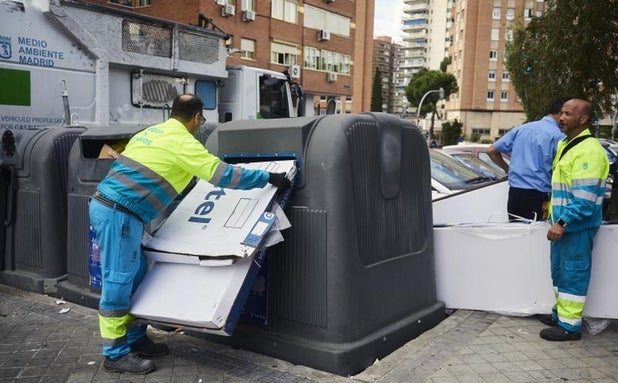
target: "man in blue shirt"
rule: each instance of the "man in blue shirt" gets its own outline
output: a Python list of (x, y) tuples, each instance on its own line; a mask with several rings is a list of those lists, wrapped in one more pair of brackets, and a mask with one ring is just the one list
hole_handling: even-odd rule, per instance
[[(510, 220), (515, 220), (521, 218), (543, 220), (547, 214), (544, 210), (544, 203), (549, 200), (551, 189), (551, 174), (552, 162), (556, 153), (557, 143), (565, 137), (558, 125), (562, 105), (570, 98), (564, 97), (556, 100), (552, 105), (548, 115), (537, 121), (530, 122), (519, 126), (511, 130), (489, 147), (488, 154), (494, 162), (508, 173), (509, 189), (507, 208)], [(511, 164), (507, 164), (501, 153), (509, 154)]]

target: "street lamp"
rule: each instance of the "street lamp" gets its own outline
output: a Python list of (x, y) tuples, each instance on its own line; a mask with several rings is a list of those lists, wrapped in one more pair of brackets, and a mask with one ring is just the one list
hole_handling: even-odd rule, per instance
[[(444, 99), (445, 95), (443, 87), (439, 87), (441, 88), (434, 90), (430, 90), (425, 93), (421, 99), (417, 110), (417, 123), (420, 123), (420, 116), (422, 105), (424, 100), (428, 95), (432, 93), (439, 92), (440, 96), (440, 99)], [(428, 140), (431, 139), (431, 133), (428, 138)], [(429, 132), (432, 133), (434, 132)]]
[(417, 111), (417, 120), (421, 121), (420, 120), (420, 117), (421, 109), (423, 102), (426, 97), (427, 96), (432, 93), (439, 92), (440, 94), (440, 99), (443, 99), (445, 95), (444, 92), (444, 90), (441, 86), (439, 89), (435, 90), (430, 90), (425, 93), (421, 99)]

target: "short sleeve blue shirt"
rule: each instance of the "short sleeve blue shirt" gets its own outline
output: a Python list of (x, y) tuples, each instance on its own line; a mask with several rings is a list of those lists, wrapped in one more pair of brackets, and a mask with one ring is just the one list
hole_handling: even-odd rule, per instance
[(549, 193), (551, 189), (551, 172), (552, 162), (556, 152), (557, 145), (565, 136), (560, 130), (557, 122), (548, 115), (539, 120), (524, 124), (512, 129), (493, 144), (497, 151), (510, 155), (509, 172), (508, 177), (510, 186), (525, 189), (531, 189)]

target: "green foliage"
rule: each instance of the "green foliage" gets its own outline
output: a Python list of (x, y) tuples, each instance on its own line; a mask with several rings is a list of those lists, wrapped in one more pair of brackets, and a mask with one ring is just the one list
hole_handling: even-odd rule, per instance
[(445, 72), (447, 72), (447, 67), (452, 63), (452, 59), (449, 55), (449, 57), (445, 57), (440, 64), (440, 71)]
[[(443, 88), (446, 99), (452, 93), (457, 92), (458, 85), (454, 75), (450, 73), (446, 73), (438, 70), (430, 70), (427, 68), (421, 68), (411, 79), (406, 89), (406, 96), (410, 104), (417, 108), (422, 98), (428, 91)], [(435, 105), (440, 96), (438, 92), (431, 93), (424, 99), (420, 115), (422, 116), (435, 111)]]
[(382, 77), (380, 69), (376, 67), (372, 88), (371, 103), (370, 108), (372, 112), (382, 112), (383, 99), (382, 96)]
[(548, 0), (546, 13), (541, 17), (533, 17), (526, 27), (521, 18), (513, 24), (513, 40), (506, 45), (507, 66), (511, 80), (524, 105), (524, 110), (528, 120), (535, 120), (547, 114), (550, 105), (556, 97), (567, 95), (573, 97), (584, 98), (594, 103), (597, 114), (602, 110), (609, 114), (612, 110), (612, 96), (618, 93), (618, 78), (616, 71), (618, 62), (618, 0)]
[(459, 136), (460, 136), (462, 132), (463, 124), (459, 121), (456, 118), (452, 123), (448, 121), (442, 124), (442, 142), (443, 146), (449, 145), (453, 145), (457, 144), (457, 140)]

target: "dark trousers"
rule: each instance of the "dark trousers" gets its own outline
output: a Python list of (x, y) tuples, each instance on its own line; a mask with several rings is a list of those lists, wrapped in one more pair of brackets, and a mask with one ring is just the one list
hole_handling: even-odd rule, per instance
[(543, 208), (544, 202), (549, 200), (549, 193), (539, 191), (531, 189), (525, 189), (513, 187), (509, 187), (509, 191), (507, 209), (510, 221), (516, 220), (520, 217), (531, 219), (535, 219), (535, 212), (536, 214), (536, 220), (543, 220), (546, 214)]

